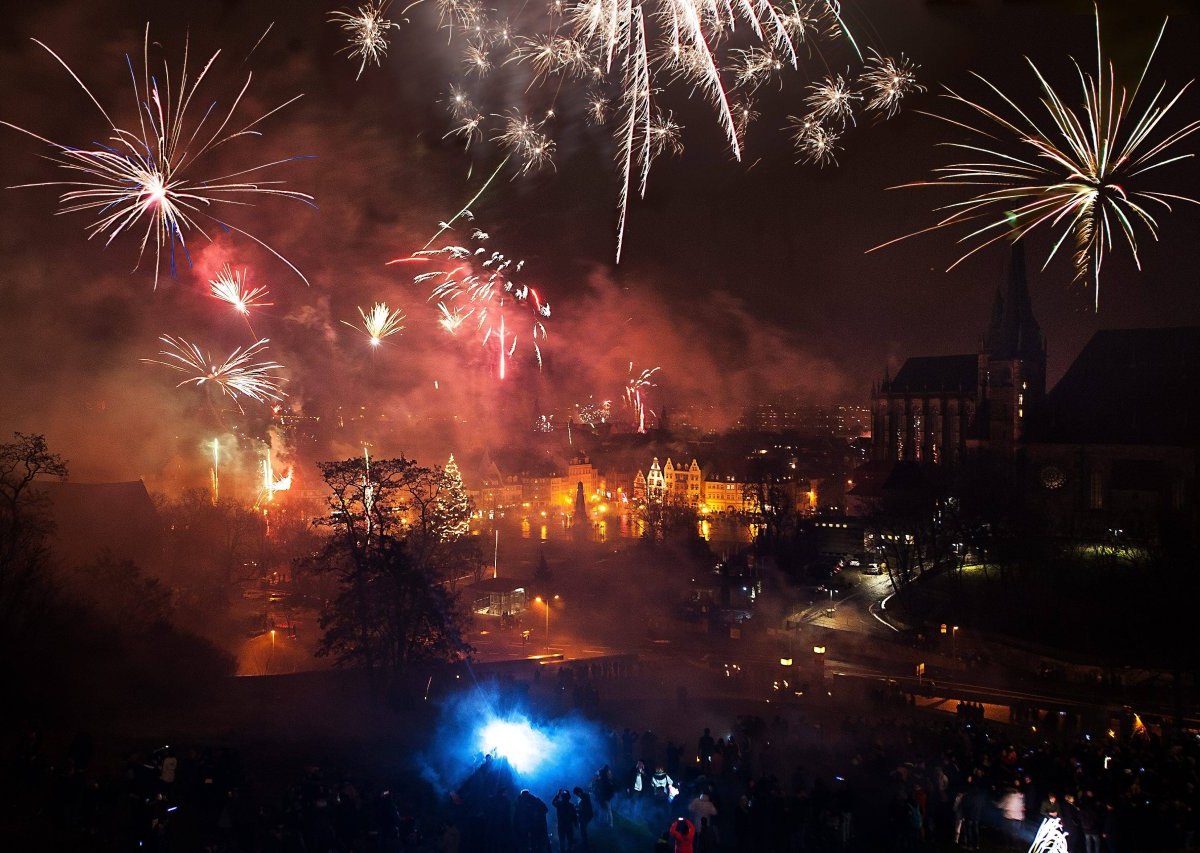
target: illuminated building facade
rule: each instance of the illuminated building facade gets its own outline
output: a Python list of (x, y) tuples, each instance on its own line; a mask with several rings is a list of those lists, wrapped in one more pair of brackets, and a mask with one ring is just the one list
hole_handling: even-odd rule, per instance
[(703, 506), (706, 511), (713, 514), (726, 513), (753, 513), (759, 511), (757, 490), (747, 483), (730, 474), (726, 475), (712, 473), (705, 477)]
[(997, 290), (991, 319), (977, 354), (909, 357), (894, 378), (887, 376), (872, 390), (872, 458), (881, 461), (905, 461), (951, 465), (959, 463), (969, 450), (989, 450), (1011, 459), (1025, 432), (1029, 419), (1045, 395), (1046, 375), (1046, 344), (1032, 311), (1022, 242), (1013, 242), (1004, 294)]

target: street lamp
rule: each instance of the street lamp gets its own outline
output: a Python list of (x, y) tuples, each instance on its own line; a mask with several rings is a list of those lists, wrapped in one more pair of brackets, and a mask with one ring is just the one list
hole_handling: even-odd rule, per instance
[(956, 626), (952, 626), (952, 656), (957, 660), (957, 648), (956, 643), (957, 631), (959, 630), (959, 626), (954, 625)]
[[(549, 598), (543, 599), (540, 595), (533, 599), (537, 602), (542, 603), (545, 609), (545, 644), (548, 651), (549, 648), (549, 628), (550, 602)], [(560, 596), (556, 595), (552, 597), (555, 600), (560, 600)]]

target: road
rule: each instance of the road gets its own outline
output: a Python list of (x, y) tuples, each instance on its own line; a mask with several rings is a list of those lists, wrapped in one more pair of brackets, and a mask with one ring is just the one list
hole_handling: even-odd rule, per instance
[(787, 617), (788, 623), (809, 625), (864, 634), (885, 636), (897, 630), (886, 619), (886, 613), (879, 610), (880, 603), (893, 592), (887, 575), (872, 576), (863, 574), (855, 569), (848, 569), (840, 575), (844, 582), (850, 582), (854, 584), (849, 594), (839, 597), (836, 589), (832, 598), (829, 593), (811, 589), (807, 604), (792, 610)]
[[(980, 639), (969, 634), (937, 638), (933, 648), (915, 649), (888, 619), (885, 602), (892, 592), (889, 578), (847, 570), (842, 581), (852, 583), (848, 594), (834, 596), (832, 608), (824, 593), (814, 589), (770, 591), (759, 604), (759, 613), (773, 608), (779, 621), (767, 626), (758, 615), (734, 637), (728, 629), (714, 633), (706, 625), (677, 619), (678, 605), (689, 587), (687, 575), (658, 551), (631, 547), (618, 551), (611, 544), (509, 541), (501, 547), (502, 574), (528, 584), (539, 553), (545, 553), (553, 572), (553, 600), (548, 623), (543, 604), (533, 603), (516, 628), (502, 629), (498, 617), (475, 616), (467, 639), (483, 662), (550, 656), (572, 659), (635, 654), (652, 666), (689, 672), (699, 681), (727, 684), (731, 698), (778, 699), (777, 680), (805, 681), (813, 663), (813, 645), (826, 646), (825, 670), (827, 677), (891, 682), (907, 693), (936, 695), (954, 704), (959, 698), (1005, 705), (1016, 701), (1042, 707), (1109, 707), (1127, 702), (1145, 708), (1163, 703), (1090, 685), (1043, 682), (1030, 673), (998, 667), (970, 669), (955, 652), (989, 650)], [(320, 630), (311, 618), (300, 623), (300, 643), (277, 631), (273, 649), (269, 633), (243, 641), (239, 656), (240, 674), (271, 674), (318, 668), (310, 653)], [(781, 659), (794, 658), (794, 668), (783, 667)], [(915, 673), (919, 663), (926, 664), (923, 679)]]

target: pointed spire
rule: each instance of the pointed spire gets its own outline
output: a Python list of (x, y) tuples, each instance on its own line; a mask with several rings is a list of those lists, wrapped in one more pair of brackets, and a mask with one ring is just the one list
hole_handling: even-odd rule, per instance
[(987, 352), (992, 359), (1001, 360), (1037, 357), (1041, 355), (1042, 333), (1033, 313), (1026, 268), (1024, 245), (1020, 239), (1015, 239), (1012, 243), (1003, 298), (998, 290), (991, 321), (985, 343)]

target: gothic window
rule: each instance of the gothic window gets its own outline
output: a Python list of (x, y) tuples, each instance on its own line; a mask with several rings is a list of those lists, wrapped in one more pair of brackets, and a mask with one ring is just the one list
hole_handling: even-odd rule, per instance
[(1041, 470), (1039, 476), (1042, 486), (1049, 490), (1056, 490), (1062, 488), (1066, 481), (1066, 476), (1064, 471), (1056, 465), (1045, 465)]

